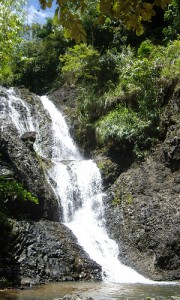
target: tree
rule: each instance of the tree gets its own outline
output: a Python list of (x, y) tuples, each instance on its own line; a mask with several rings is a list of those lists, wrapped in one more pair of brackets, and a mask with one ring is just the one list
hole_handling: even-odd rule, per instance
[(171, 5), (168, 6), (168, 8), (165, 13), (165, 20), (167, 21), (168, 25), (168, 26), (163, 29), (163, 32), (165, 36), (165, 41), (167, 42), (170, 40), (178, 39), (178, 38), (180, 35), (180, 0), (173, 0), (171, 4)]
[(1, 83), (5, 83), (9, 80), (11, 73), (11, 63), (15, 47), (20, 43), (20, 33), (23, 27), (23, 12), (22, 14), (23, 8), (24, 0), (15, 1), (13, 0), (0, 0), (0, 81)]
[[(108, 17), (109, 18), (116, 21), (119, 20), (129, 29), (135, 31), (137, 35), (141, 35), (144, 31), (143, 26), (144, 21), (150, 22), (152, 18), (156, 13), (156, 7), (161, 7), (159, 8), (165, 9), (168, 4), (172, 2), (172, 0), (154, 0), (150, 1), (136, 0), (133, 1), (129, 0), (94, 0), (94, 6), (96, 6), (97, 11), (97, 15), (94, 22), (100, 23), (104, 23)], [(66, 34), (76, 39), (76, 42), (85, 41), (86, 37), (86, 33), (83, 27), (82, 22), (82, 16), (88, 12), (89, 4), (89, 0), (82, 0), (78, 1), (74, 0), (57, 0), (58, 5), (55, 14), (56, 18), (63, 26), (66, 30)], [(42, 8), (51, 7), (54, 0), (39, 0)]]
[(72, 45), (72, 41), (65, 39), (63, 35), (62, 28), (59, 26), (54, 24), (52, 19), (48, 19), (44, 25), (37, 24), (33, 24), (26, 27), (26, 39), (21, 43), (20, 48), (21, 56), (17, 50), (12, 63), (13, 77), (13, 85), (23, 85), (32, 91), (38, 94), (43, 94), (53, 87), (54, 81), (59, 79), (59, 70), (58, 66), (59, 62), (59, 55), (64, 54), (67, 48)]

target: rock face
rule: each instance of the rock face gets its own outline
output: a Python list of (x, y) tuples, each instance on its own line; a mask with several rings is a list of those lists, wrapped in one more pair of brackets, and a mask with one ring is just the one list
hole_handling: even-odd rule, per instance
[(19, 270), (18, 275), (20, 284), (29, 286), (33, 284), (38, 284), (50, 281), (64, 281), (87, 280), (101, 280), (101, 267), (90, 259), (89, 257), (78, 244), (76, 239), (70, 230), (62, 224), (56, 222), (44, 221), (35, 222), (31, 221), (12, 221), (13, 229), (12, 231), (13, 235), (14, 254), (16, 259), (16, 266)]
[(120, 259), (141, 272), (143, 274), (156, 280), (172, 280), (179, 279), (180, 269), (180, 247), (179, 243), (180, 237), (179, 223), (180, 219), (180, 209), (179, 205), (180, 201), (180, 178), (178, 172), (172, 174), (170, 170), (160, 163), (151, 157), (139, 167), (130, 170), (120, 175), (116, 182), (109, 191), (109, 195), (106, 205), (106, 214), (107, 226), (112, 236), (118, 243), (120, 251)]
[[(55, 196), (49, 184), (48, 184), (40, 157), (38, 157), (33, 149), (33, 143), (35, 140), (35, 132), (27, 132), (21, 136), (18, 132), (11, 118), (8, 113), (9, 106), (7, 104), (9, 100), (6, 90), (2, 87), (0, 92), (1, 110), (0, 120), (1, 124), (0, 131), (0, 137), (1, 169), (3, 165), (7, 167), (14, 172), (14, 178), (23, 184), (23, 186), (35, 196), (39, 199), (39, 206), (33, 211), (31, 215), (34, 219), (38, 219), (44, 217), (50, 219), (58, 220), (59, 216), (57, 213), (57, 201)], [(37, 96), (29, 93), (22, 90), (21, 93), (30, 101), (35, 105), (38, 105)], [(20, 101), (15, 105), (19, 106), (19, 110), (24, 109)], [(45, 128), (49, 122), (45, 121)], [(46, 116), (45, 120), (48, 120)], [(38, 125), (42, 127), (42, 124)], [(0, 176), (3, 175), (1, 172)], [(33, 104), (32, 107), (33, 110)], [(47, 137), (46, 140), (47, 143)]]
[(31, 191), (39, 200), (39, 210), (35, 209), (32, 214), (36, 220), (44, 216), (50, 219), (54, 219), (58, 220), (59, 215), (56, 215), (56, 200), (53, 192), (47, 182), (42, 168), (39, 164), (38, 158), (36, 157), (34, 152), (33, 152), (21, 141), (13, 130), (8, 129), (10, 130), (1, 132), (0, 138), (1, 146), (0, 150), (3, 155), (5, 162), (9, 164), (12, 168), (15, 173), (15, 178), (19, 180), (25, 186), (27, 190)]
[(27, 147), (29, 147), (33, 152), (33, 145), (36, 139), (36, 132), (32, 131), (28, 132), (26, 132), (21, 136), (21, 140), (26, 143)]
[[(3, 218), (0, 222), (1, 230), (5, 239), (0, 238), (2, 248), (0, 250), (0, 286), (19, 285), (26, 285), (39, 284), (43, 282), (52, 281), (101, 280), (101, 267), (93, 261), (91, 261), (89, 257), (78, 244), (77, 240), (70, 230), (63, 225), (56, 222), (60, 220), (61, 213), (58, 205), (58, 201), (45, 175), (47, 168), (52, 164), (44, 157), (51, 157), (51, 138), (50, 119), (43, 107), (38, 96), (31, 93), (24, 89), (16, 89), (16, 101), (11, 102), (11, 97), (14, 97), (14, 92), (1, 87), (0, 90), (0, 198), (0, 218), (2, 213)], [(11, 188), (11, 182), (20, 183), (27, 192), (31, 192), (33, 196), (37, 197), (39, 201), (38, 205), (27, 201), (18, 204), (18, 194), (13, 196), (1, 199), (1, 187), (4, 183), (8, 183)], [(35, 120), (34, 128), (30, 127), (27, 119), (33, 117)], [(18, 120), (15, 115), (19, 113), (22, 128), (15, 125)], [(38, 156), (35, 151), (36, 146), (39, 151), (42, 156)], [(12, 218), (16, 218), (23, 221), (15, 221)], [(36, 134), (41, 130), (41, 135)], [(5, 215), (8, 209), (8, 216)], [(6, 217), (11, 217), (11, 221)], [(45, 219), (47, 221), (39, 221)]]
[(106, 200), (106, 222), (110, 234), (118, 243), (120, 251), (120, 259), (127, 264), (146, 276), (156, 280), (173, 280), (180, 279), (180, 212), (180, 126), (179, 122), (180, 118), (180, 99), (179, 90), (177, 90), (165, 109), (160, 123), (166, 128), (164, 141), (156, 147), (153, 153), (144, 162), (133, 164), (128, 170), (121, 173), (115, 183), (109, 188)]
[(58, 222), (44, 221), (35, 222), (33, 221), (20, 221), (10, 220), (10, 224), (12, 228), (10, 232), (10, 226), (6, 232), (7, 237), (6, 240), (6, 250), (1, 257), (1, 251), (0, 254), (0, 287), (3, 287), (3, 280), (7, 286), (11, 285), (16, 286), (29, 286), (43, 283), (51, 281), (69, 281), (92, 280), (101, 280), (101, 267), (89, 258), (89, 257), (78, 244), (76, 239), (70, 230), (65, 226)]

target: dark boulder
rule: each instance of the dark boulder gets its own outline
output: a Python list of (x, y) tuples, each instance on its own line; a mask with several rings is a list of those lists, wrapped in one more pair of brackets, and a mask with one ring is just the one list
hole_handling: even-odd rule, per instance
[(32, 132), (25, 132), (21, 137), (21, 139), (27, 146), (28, 147), (32, 150), (34, 150), (33, 145), (36, 139), (36, 132), (32, 131), (34, 132), (30, 131)]
[(12, 247), (13, 249), (13, 254), (16, 260), (16, 264), (19, 268), (19, 272), (20, 284), (30, 286), (34, 284), (38, 284), (50, 281), (67, 281), (90, 280), (101, 280), (101, 267), (96, 263), (90, 259), (81, 246), (78, 245), (76, 237), (73, 234), (65, 225), (56, 222), (44, 221), (37, 222), (19, 221), (12, 221), (13, 231), (12, 229), (13, 237)]

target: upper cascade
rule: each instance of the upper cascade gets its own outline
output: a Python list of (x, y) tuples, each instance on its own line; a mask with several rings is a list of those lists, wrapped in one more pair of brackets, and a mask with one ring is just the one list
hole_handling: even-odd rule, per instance
[(53, 139), (52, 144), (52, 159), (55, 160), (76, 160), (81, 158), (80, 154), (71, 137), (70, 136), (68, 128), (64, 118), (62, 114), (58, 111), (53, 103), (49, 100), (47, 96), (42, 96), (41, 99), (42, 103), (44, 107), (48, 112), (50, 116), (52, 121), (52, 125), (51, 127)]

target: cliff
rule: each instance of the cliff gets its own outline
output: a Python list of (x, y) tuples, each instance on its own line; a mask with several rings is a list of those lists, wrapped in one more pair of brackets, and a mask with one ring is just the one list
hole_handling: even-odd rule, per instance
[[(109, 233), (118, 243), (120, 251), (120, 259), (143, 274), (155, 280), (174, 280), (179, 279), (180, 269), (180, 229), (179, 225), (180, 219), (180, 130), (180, 93), (179, 86), (177, 83), (169, 95), (165, 95), (166, 100), (161, 112), (159, 125), (164, 132), (163, 137), (154, 147), (150, 149), (149, 154), (142, 161), (134, 160), (130, 156), (129, 160), (134, 162), (128, 167), (122, 162), (118, 167), (122, 170), (116, 180), (107, 188), (106, 206), (106, 223)], [(108, 177), (113, 178), (117, 172), (117, 165), (108, 173), (106, 169), (105, 159), (99, 161), (104, 163), (103, 172), (106, 183)], [(113, 160), (113, 156), (107, 158), (108, 164)], [(116, 154), (116, 163), (117, 161), (117, 152)]]
[[(111, 237), (118, 243), (120, 251), (120, 260), (132, 267), (142, 274), (155, 280), (180, 280), (180, 253), (179, 244), (180, 198), (179, 194), (180, 188), (180, 142), (179, 107), (180, 91), (178, 83), (174, 83), (165, 98), (160, 116), (159, 125), (162, 132), (161, 139), (149, 149), (148, 154), (141, 160), (135, 158), (130, 150), (125, 148), (121, 151), (107, 147), (103, 148), (97, 147), (95, 139), (88, 141), (92, 144), (93, 151), (84, 152), (85, 155), (91, 155), (96, 161), (101, 171), (106, 195), (105, 200), (105, 208), (106, 226)], [(61, 219), (61, 211), (57, 210), (57, 198), (45, 175), (46, 168), (50, 162), (36, 155), (33, 145), (36, 139), (36, 134), (29, 131), (23, 136), (18, 133), (12, 121), (8, 116), (8, 94), (5, 88), (1, 87), (0, 95), (1, 99), (0, 166), (1, 190), (1, 213), (3, 217), (1, 223), (3, 235), (3, 246), (0, 252), (0, 276), (2, 285), (7, 284), (28, 284), (39, 283), (52, 280), (58, 281), (69, 280), (88, 280), (101, 278), (101, 267), (90, 259), (81, 247), (77, 245), (77, 241), (73, 234), (62, 224), (56, 222)], [(51, 99), (61, 108), (66, 115), (72, 132), (75, 137), (78, 124), (76, 109), (77, 92), (73, 89), (61, 89), (49, 95)], [(48, 132), (49, 121), (45, 111), (42, 111), (38, 103), (38, 97), (22, 88), (15, 91), (19, 96), (30, 104), (31, 112), (40, 111), (36, 117), (44, 133), (39, 145), (48, 145), (51, 141), (51, 136)], [(17, 194), (11, 191), (5, 194), (1, 185), (12, 186), (13, 181), (27, 193), (32, 195), (28, 200), (19, 202)], [(39, 205), (29, 200), (37, 197)], [(80, 149), (86, 149), (82, 143)]]

